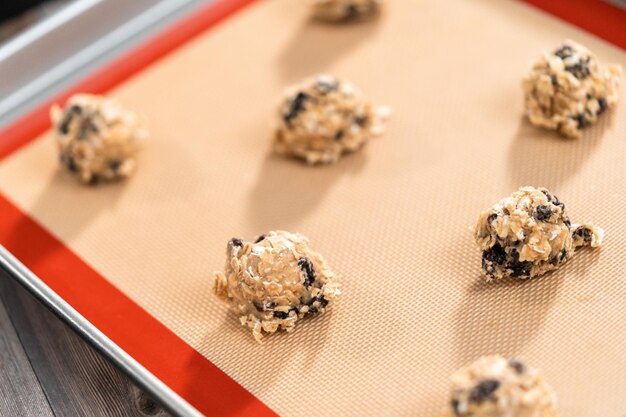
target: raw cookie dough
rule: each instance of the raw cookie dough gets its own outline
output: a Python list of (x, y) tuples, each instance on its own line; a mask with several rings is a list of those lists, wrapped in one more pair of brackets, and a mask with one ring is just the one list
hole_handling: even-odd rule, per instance
[(303, 159), (310, 164), (327, 164), (336, 162), (345, 153), (356, 151), (373, 137), (382, 133), (384, 121), (390, 112), (386, 107), (375, 107), (368, 102), (355, 87), (346, 82), (341, 82), (332, 76), (320, 75), (289, 90), (279, 109), (279, 124), (275, 133), (274, 148), (278, 153)]
[(94, 183), (100, 180), (112, 180), (130, 176), (134, 170), (136, 163), (135, 159), (140, 141), (147, 137), (147, 133), (133, 113), (125, 110), (112, 100), (97, 95), (77, 94), (69, 99), (64, 110), (56, 105), (51, 108), (51, 117), (60, 154), (60, 161), (63, 166), (78, 177), (83, 183)]
[(340, 294), (339, 286), (334, 280), (336, 275), (328, 267), (323, 257), (310, 248), (308, 239), (302, 235), (281, 231), (272, 231), (256, 238), (254, 242), (245, 242), (241, 239), (234, 238), (229, 241), (226, 252), (227, 260), (224, 272), (215, 272), (214, 291), (219, 297), (228, 302), (239, 316), (241, 324), (250, 328), (255, 339), (260, 342), (264, 334), (273, 333), (281, 329), (292, 332), (297, 321), (308, 315), (323, 313), (330, 302)]
[(484, 356), (452, 375), (452, 384), (450, 408), (445, 415), (460, 417), (551, 417), (556, 416), (556, 395), (538, 370), (529, 367), (519, 360), (508, 360), (500, 356)]
[(544, 53), (533, 66), (529, 74), (523, 81), (526, 113), (531, 123), (538, 126), (557, 131), (567, 137), (581, 137), (581, 129), (597, 121), (598, 116), (618, 102), (618, 90), (622, 70), (620, 66), (611, 64), (603, 66), (591, 52), (581, 45), (569, 40), (551, 54)]
[(314, 16), (319, 19), (333, 22), (348, 21), (374, 16), (378, 11), (380, 6), (381, 0), (312, 0), (310, 1)]
[(559, 267), (573, 256), (574, 249), (584, 246), (599, 247), (602, 241), (604, 231), (590, 224), (572, 225), (565, 211), (565, 205), (545, 188), (528, 187), (521, 188), (489, 209), (483, 211), (473, 231), (476, 242), (483, 252), (482, 259), (482, 266), (488, 281), (509, 276), (523, 279), (535, 277)]

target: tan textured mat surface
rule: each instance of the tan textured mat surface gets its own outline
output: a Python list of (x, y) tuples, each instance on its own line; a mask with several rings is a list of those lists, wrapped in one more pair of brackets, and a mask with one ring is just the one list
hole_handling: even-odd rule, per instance
[[(437, 416), (447, 400), (448, 376), (460, 366), (486, 353), (521, 356), (542, 370), (559, 395), (562, 417), (623, 417), (626, 412), (626, 293), (625, 266), (626, 102), (607, 115), (580, 140), (569, 141), (532, 128), (522, 118), (521, 77), (541, 50), (554, 48), (564, 37), (574, 38), (594, 50), (602, 61), (626, 64), (626, 53), (525, 5), (511, 1), (493, 2), (485, 0), (446, 2), (393, 1), (378, 21), (342, 27), (310, 23), (300, 1), (276, 0), (257, 3), (173, 53), (110, 93), (143, 114), (153, 136), (141, 155), (138, 174), (126, 183), (87, 189), (58, 169), (54, 146), (48, 134), (6, 159), (0, 167), (0, 190), (60, 238), (123, 291), (281, 415), (376, 415)], [(301, 322), (295, 333), (270, 337), (260, 346), (210, 292), (211, 272), (223, 266), (226, 241), (235, 235), (249, 238), (270, 228), (304, 232), (340, 275), (344, 294), (327, 315)], [(480, 280), (480, 255), (468, 230), (480, 211), (524, 184), (548, 187), (565, 203), (573, 221), (593, 221), (608, 232), (602, 250), (585, 250), (554, 274), (523, 283), (484, 284)], [(314, 168), (268, 155), (272, 117), (284, 87), (322, 70), (353, 81), (376, 103), (390, 105), (394, 112), (385, 135), (333, 167)]]

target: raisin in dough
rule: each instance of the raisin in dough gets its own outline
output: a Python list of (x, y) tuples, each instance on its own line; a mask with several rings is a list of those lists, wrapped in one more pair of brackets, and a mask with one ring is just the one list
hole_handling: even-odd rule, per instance
[(380, 6), (381, 0), (311, 0), (311, 4), (314, 16), (318, 19), (333, 22), (339, 22), (356, 20), (373, 16), (378, 12)]
[(335, 275), (328, 267), (323, 257), (310, 248), (308, 239), (302, 235), (281, 231), (272, 231), (259, 237), (253, 242), (245, 242), (241, 239), (234, 238), (229, 241), (226, 252), (227, 260), (224, 272), (215, 273), (214, 290), (219, 297), (228, 302), (239, 316), (241, 324), (250, 328), (256, 340), (260, 342), (264, 334), (274, 333), (280, 329), (293, 331), (297, 321), (309, 315), (323, 313), (330, 302), (340, 294), (339, 285), (334, 281)]
[(572, 41), (566, 41), (560, 48), (549, 54), (545, 53), (536, 61), (527, 77), (523, 81), (526, 113), (531, 123), (537, 126), (557, 131), (567, 137), (581, 137), (581, 129), (597, 121), (598, 116), (618, 102), (618, 89), (622, 70), (619, 65), (601, 65), (593, 54), (586, 48)]
[(597, 247), (601, 244), (604, 232), (591, 224), (572, 225), (565, 211), (565, 206), (559, 199), (544, 188), (522, 187), (516, 192), (483, 212), (474, 228), (474, 238), (483, 252), (482, 259), (482, 266), (488, 280), (501, 278), (509, 276), (519, 278), (531, 278), (557, 268), (571, 258), (576, 248), (586, 246)]
[(461, 417), (556, 417), (556, 395), (538, 370), (529, 367), (519, 360), (508, 360), (500, 356), (486, 356), (480, 358), (473, 363), (457, 371), (452, 377), (452, 384), (450, 408), (444, 415)]
[(288, 90), (279, 110), (279, 124), (275, 133), (274, 148), (277, 153), (303, 159), (310, 164), (327, 164), (336, 162), (343, 154), (358, 150), (371, 138), (382, 133), (384, 121), (388, 115), (388, 109), (384, 107), (377, 108), (370, 104), (354, 86), (346, 82), (341, 82), (332, 76), (320, 75)]
[(61, 164), (85, 183), (94, 183), (99, 180), (112, 180), (130, 176), (134, 172), (139, 142), (147, 138), (147, 132), (141, 125), (136, 115), (123, 109), (115, 102), (100, 96), (80, 94), (71, 97), (67, 103), (65, 109), (55, 106), (51, 109), (51, 118), (55, 126), (55, 134), (60, 154)]

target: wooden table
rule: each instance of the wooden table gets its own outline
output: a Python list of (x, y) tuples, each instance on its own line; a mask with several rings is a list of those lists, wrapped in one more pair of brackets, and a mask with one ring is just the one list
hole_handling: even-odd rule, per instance
[[(109, 363), (96, 351), (10, 277), (0, 272), (0, 416), (40, 417), (57, 416), (165, 416), (170, 415), (137, 387), (123, 374)], [(61, 7), (68, 0), (54, 0), (0, 25), (0, 43)]]
[(38, 417), (59, 416), (168, 416), (166, 412), (67, 326), (41, 304), (16, 282), (4, 273), (0, 273), (0, 416), (34, 416)]

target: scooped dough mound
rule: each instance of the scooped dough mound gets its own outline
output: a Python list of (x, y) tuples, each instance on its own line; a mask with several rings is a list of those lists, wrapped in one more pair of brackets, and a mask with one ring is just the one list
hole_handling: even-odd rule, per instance
[(545, 53), (536, 61), (527, 77), (523, 81), (526, 113), (531, 123), (537, 126), (557, 131), (567, 137), (581, 137), (581, 129), (596, 122), (599, 116), (618, 102), (618, 91), (622, 70), (619, 65), (601, 65), (595, 56), (585, 47), (572, 41), (567, 41), (552, 53)]
[(556, 416), (556, 395), (538, 370), (530, 367), (520, 360), (508, 360), (500, 356), (484, 356), (452, 375), (452, 383), (450, 407), (445, 415), (460, 417), (552, 417)]
[(572, 257), (576, 248), (586, 246), (597, 247), (601, 245), (604, 231), (590, 224), (572, 225), (565, 211), (565, 205), (545, 188), (523, 187), (516, 192), (483, 212), (474, 228), (474, 235), (476, 242), (482, 251), (482, 266), (488, 280), (501, 278), (509, 276), (524, 279), (541, 275), (548, 271), (556, 269)]
[(371, 17), (379, 11), (381, 0), (312, 0), (311, 3), (314, 15), (317, 19), (333, 22), (339, 22), (356, 20)]
[(147, 132), (142, 126), (135, 114), (122, 108), (114, 101), (101, 96), (82, 94), (76, 94), (69, 99), (64, 110), (55, 105), (51, 110), (51, 118), (54, 124), (55, 134), (60, 156), (60, 162), (69, 171), (74, 174), (84, 183), (94, 183), (100, 180), (114, 180), (130, 176), (135, 169), (139, 143), (147, 137)]
[(342, 155), (360, 149), (373, 137), (383, 133), (383, 121), (387, 118), (389, 111), (386, 107), (373, 107), (352, 84), (340, 81), (333, 76), (320, 75), (290, 89), (279, 107), (279, 123), (275, 133), (274, 148), (278, 153), (302, 159), (311, 164), (327, 164), (337, 162)]
[(306, 316), (325, 312), (329, 303), (340, 294), (339, 285), (334, 281), (335, 273), (330, 270), (322, 256), (310, 248), (308, 239), (302, 235), (281, 231), (272, 231), (256, 238), (254, 242), (245, 242), (241, 239), (233, 238), (228, 243), (226, 252), (227, 258), (224, 272), (215, 272), (214, 291), (221, 298), (230, 303), (233, 309), (239, 316), (241, 324), (248, 327), (257, 341), (261, 341), (264, 334), (274, 333), (280, 329), (292, 331), (298, 321)]

